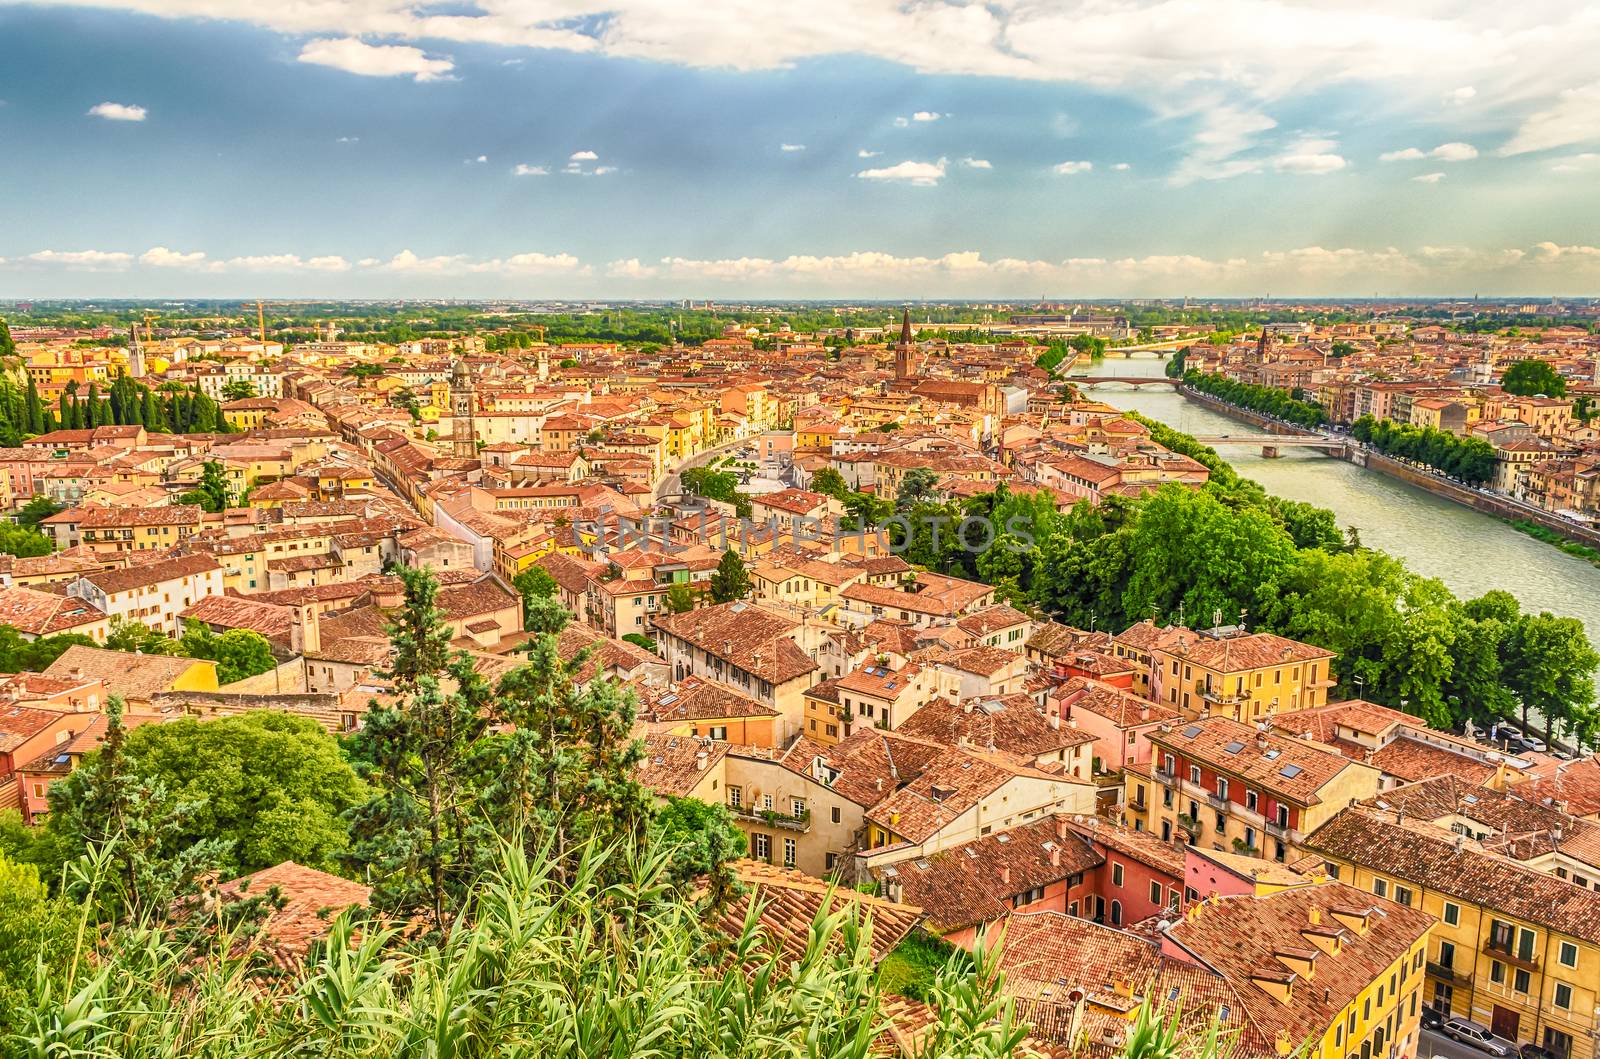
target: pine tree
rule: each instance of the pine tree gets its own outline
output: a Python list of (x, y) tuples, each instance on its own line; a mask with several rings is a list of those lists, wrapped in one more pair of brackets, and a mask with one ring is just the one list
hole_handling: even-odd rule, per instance
[(709, 583), (709, 589), (713, 602), (720, 603), (731, 602), (745, 598), (751, 590), (751, 585), (743, 559), (730, 547), (725, 552)]
[(45, 432), (44, 417), (44, 412), (37, 386), (36, 381), (30, 372), (28, 379), (25, 401), (27, 426), (27, 432), (37, 435)]

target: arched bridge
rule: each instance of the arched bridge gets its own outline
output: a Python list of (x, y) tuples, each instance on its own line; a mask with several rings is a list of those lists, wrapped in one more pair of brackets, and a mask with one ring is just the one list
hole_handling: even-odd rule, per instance
[(1308, 448), (1336, 454), (1345, 452), (1347, 439), (1320, 435), (1235, 434), (1223, 435), (1195, 436), (1194, 440), (1211, 447), (1230, 445), (1245, 445), (1260, 446), (1264, 457), (1277, 457), (1280, 449), (1286, 447)]
[(1155, 384), (1175, 387), (1181, 384), (1182, 380), (1156, 376), (1121, 377), (1117, 376), (1065, 376), (1064, 380), (1081, 388), (1101, 384), (1113, 383), (1139, 386)]

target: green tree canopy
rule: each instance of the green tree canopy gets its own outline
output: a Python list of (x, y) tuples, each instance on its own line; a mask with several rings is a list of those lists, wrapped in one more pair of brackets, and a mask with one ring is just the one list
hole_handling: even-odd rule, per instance
[(743, 599), (750, 593), (752, 586), (743, 560), (734, 549), (728, 548), (724, 553), (709, 583), (709, 592), (714, 603), (726, 603)]
[(1524, 396), (1540, 395), (1553, 398), (1565, 397), (1567, 387), (1565, 381), (1547, 361), (1531, 359), (1512, 364), (1502, 376), (1501, 387), (1509, 393)]

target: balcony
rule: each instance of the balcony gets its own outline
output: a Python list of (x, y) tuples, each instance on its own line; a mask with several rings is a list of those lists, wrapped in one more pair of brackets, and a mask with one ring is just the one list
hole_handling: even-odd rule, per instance
[(1291, 829), (1284, 825), (1271, 821), (1266, 821), (1263, 826), (1268, 835), (1286, 841), (1290, 839), (1292, 834)]
[(1196, 680), (1194, 690), (1195, 694), (1201, 699), (1214, 704), (1230, 706), (1249, 701), (1251, 696), (1250, 689), (1244, 688), (1237, 692), (1228, 692), (1203, 680)]
[(1159, 768), (1152, 768), (1152, 776), (1155, 782), (1166, 786), (1173, 787), (1177, 786), (1177, 777)]
[(1427, 974), (1444, 981), (1452, 981), (1454, 978), (1454, 972), (1452, 967), (1429, 961), (1426, 965), (1426, 970)]
[(1228, 812), (1233, 807), (1228, 798), (1214, 793), (1207, 792), (1205, 796), (1207, 803), (1213, 808), (1220, 812)]
[(1512, 965), (1535, 973), (1539, 971), (1540, 964), (1538, 958), (1532, 955), (1525, 957), (1520, 955), (1508, 945), (1492, 940), (1485, 947), (1485, 953), (1496, 959)]
[(1197, 818), (1183, 814), (1179, 814), (1176, 819), (1177, 826), (1181, 829), (1196, 837), (1201, 833), (1201, 823)]
[(786, 814), (773, 810), (758, 809), (753, 807), (729, 805), (729, 810), (736, 820), (804, 833), (810, 832), (811, 816), (810, 810), (805, 810), (799, 815)]

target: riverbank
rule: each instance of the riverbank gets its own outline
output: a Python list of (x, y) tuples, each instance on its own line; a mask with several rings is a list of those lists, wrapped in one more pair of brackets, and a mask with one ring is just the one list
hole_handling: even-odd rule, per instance
[[(1338, 458), (1427, 491), (1436, 496), (1493, 516), (1534, 537), (1600, 567), (1600, 530), (1574, 524), (1551, 513), (1530, 507), (1503, 495), (1485, 492), (1390, 457), (1348, 440)], [(1184, 398), (1225, 416), (1259, 427), (1269, 432), (1289, 436), (1321, 436), (1319, 432), (1284, 423), (1187, 386), (1178, 386), (1177, 390)], [(1533, 533), (1517, 523), (1536, 527), (1542, 533)], [(1570, 550), (1562, 544), (1569, 544), (1578, 550)]]
[(1567, 539), (1554, 532), (1536, 524), (1520, 519), (1507, 519), (1507, 523), (1519, 531), (1537, 540), (1547, 543), (1565, 553), (1584, 560), (1600, 569), (1600, 551), (1587, 545)]

